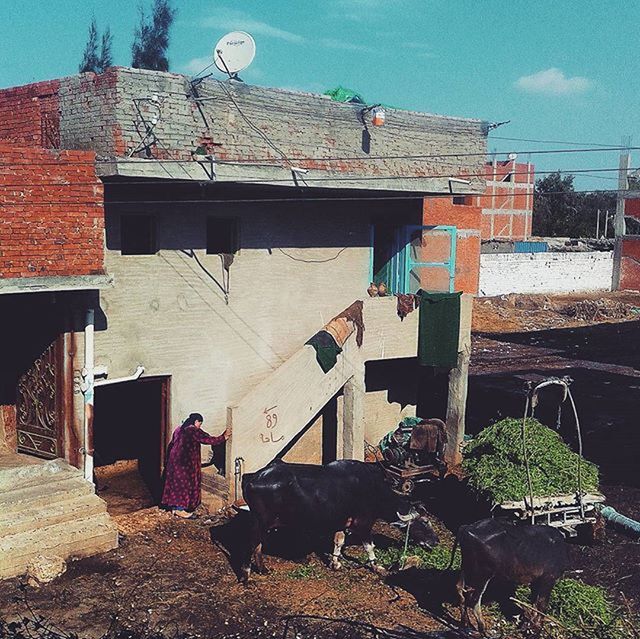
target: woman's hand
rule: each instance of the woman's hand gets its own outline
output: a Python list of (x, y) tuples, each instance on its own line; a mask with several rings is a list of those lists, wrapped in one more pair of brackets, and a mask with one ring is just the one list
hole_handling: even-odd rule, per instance
[(226, 442), (231, 436), (231, 431), (228, 427), (223, 433), (223, 436)]

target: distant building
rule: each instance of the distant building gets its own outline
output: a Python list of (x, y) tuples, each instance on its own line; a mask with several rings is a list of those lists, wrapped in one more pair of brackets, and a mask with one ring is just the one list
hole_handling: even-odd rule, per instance
[[(618, 289), (640, 291), (640, 236), (628, 231), (633, 229), (627, 229), (626, 234), (616, 239), (616, 255), (618, 264), (617, 273), (617, 283)], [(627, 176), (630, 189), (621, 195), (624, 209), (624, 217), (635, 222), (635, 230), (640, 222), (640, 190), (638, 186), (638, 172)]]
[(535, 180), (534, 167), (531, 163), (519, 163), (513, 160), (486, 162), (485, 169), (487, 187), (483, 196), (478, 199), (478, 205), (482, 210), (482, 240), (500, 239), (505, 240), (526, 240), (532, 235), (532, 221)]

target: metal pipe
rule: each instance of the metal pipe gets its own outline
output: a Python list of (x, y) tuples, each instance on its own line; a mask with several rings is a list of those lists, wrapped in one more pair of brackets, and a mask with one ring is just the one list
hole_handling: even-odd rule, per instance
[(145, 370), (145, 366), (138, 365), (135, 372), (132, 375), (118, 378), (108, 379), (104, 379), (98, 380), (94, 382), (94, 387), (99, 387), (108, 385), (118, 383), (133, 381), (139, 379)]
[(606, 506), (600, 509), (600, 512), (604, 518), (606, 520), (612, 524), (623, 528), (625, 531), (634, 533), (640, 536), (640, 522), (634, 520), (619, 513), (613, 508), (609, 506)]
[(87, 309), (85, 318), (84, 337), (84, 362), (83, 373), (84, 381), (83, 385), (84, 401), (83, 442), (82, 450), (84, 457), (84, 479), (93, 483), (93, 471), (94, 465), (93, 452), (93, 422), (94, 388), (94, 309)]

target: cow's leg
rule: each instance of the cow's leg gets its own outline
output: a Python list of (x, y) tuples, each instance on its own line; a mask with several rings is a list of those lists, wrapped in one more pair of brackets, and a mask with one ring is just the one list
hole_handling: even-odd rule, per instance
[(251, 573), (251, 564), (258, 554), (260, 558), (256, 564), (259, 571), (259, 564), (264, 565), (262, 559), (262, 535), (261, 528), (256, 519), (252, 523), (249, 535), (247, 551), (242, 558), (239, 581), (245, 585), (248, 585), (249, 580)]
[(458, 594), (460, 611), (461, 625), (468, 627), (471, 625), (468, 611), (466, 596), (467, 592), (463, 570), (461, 572), (456, 587)]
[(362, 542), (362, 546), (367, 554), (368, 564), (371, 569), (375, 572), (382, 575), (386, 575), (387, 571), (381, 566), (377, 564), (376, 559), (375, 550), (375, 546), (372, 540), (369, 539)]
[(345, 542), (346, 537), (344, 531), (337, 531), (334, 536), (334, 549), (332, 555), (330, 566), (335, 570), (339, 569), (343, 566), (340, 561), (341, 552)]
[[(531, 585), (532, 605), (541, 613), (545, 612), (548, 604), (551, 592), (556, 581), (556, 578), (542, 577), (533, 581)], [(531, 621), (534, 626), (541, 626), (543, 618), (541, 614), (534, 613), (531, 618)]]
[(261, 541), (256, 547), (253, 553), (253, 562), (255, 566), (256, 570), (259, 574), (268, 574), (269, 571), (267, 567), (265, 566), (264, 561), (262, 549), (263, 549), (263, 544)]

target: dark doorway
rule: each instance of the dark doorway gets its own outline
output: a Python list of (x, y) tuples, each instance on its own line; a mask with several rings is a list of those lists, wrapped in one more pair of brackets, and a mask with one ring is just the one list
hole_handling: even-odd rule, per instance
[[(119, 487), (117, 492), (127, 492), (127, 480), (133, 483), (142, 480), (154, 504), (158, 503), (161, 496), (162, 472), (167, 441), (167, 424), (169, 389), (169, 379), (156, 377), (96, 387), (94, 411), (94, 455), (97, 478), (101, 473), (110, 478), (105, 484)], [(145, 500), (131, 485), (131, 495), (136, 494), (142, 508)], [(98, 480), (98, 489), (104, 488)], [(104, 496), (109, 503), (109, 494)], [(130, 479), (124, 480), (124, 473)]]

